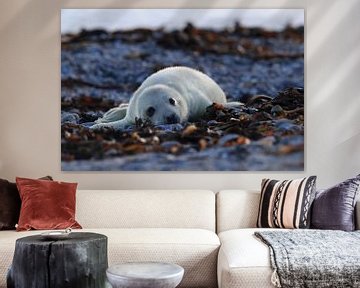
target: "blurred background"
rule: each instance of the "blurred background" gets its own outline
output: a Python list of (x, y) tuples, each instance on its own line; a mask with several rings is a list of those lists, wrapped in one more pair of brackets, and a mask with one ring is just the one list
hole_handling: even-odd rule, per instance
[(260, 27), (272, 30), (280, 30), (289, 25), (293, 27), (304, 26), (304, 9), (62, 9), (61, 14), (61, 33), (76, 33), (83, 29), (96, 29), (100, 28), (109, 30), (126, 29), (131, 29), (139, 27), (145, 27), (155, 29), (162, 27), (169, 29), (173, 29), (182, 28), (185, 22), (190, 22), (197, 27), (202, 28), (221, 28), (231, 26), (236, 22), (240, 22), (244, 27)]

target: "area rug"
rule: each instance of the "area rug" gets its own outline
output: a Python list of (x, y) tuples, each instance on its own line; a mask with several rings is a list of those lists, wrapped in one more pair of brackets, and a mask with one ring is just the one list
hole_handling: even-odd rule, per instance
[(275, 287), (314, 287), (318, 288), (325, 287), (360, 287), (360, 231), (349, 232), (328, 230), (291, 230), (289, 231), (269, 231), (255, 232), (255, 236), (261, 240), (270, 247), (271, 265), (274, 271), (271, 280)]

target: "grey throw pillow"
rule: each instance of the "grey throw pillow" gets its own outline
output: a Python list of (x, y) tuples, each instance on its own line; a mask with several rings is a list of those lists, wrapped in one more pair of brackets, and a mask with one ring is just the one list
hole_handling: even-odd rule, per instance
[(360, 184), (360, 173), (358, 176), (344, 181), (334, 186), (327, 189), (317, 191), (312, 207), (311, 224), (311, 228), (318, 229), (353, 231), (355, 228), (355, 206)]

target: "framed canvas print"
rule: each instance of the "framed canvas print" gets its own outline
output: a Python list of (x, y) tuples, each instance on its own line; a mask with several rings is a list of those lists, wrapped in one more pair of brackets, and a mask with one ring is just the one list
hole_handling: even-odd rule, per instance
[(61, 166), (63, 171), (302, 171), (304, 167), (304, 9), (62, 9), (61, 16)]

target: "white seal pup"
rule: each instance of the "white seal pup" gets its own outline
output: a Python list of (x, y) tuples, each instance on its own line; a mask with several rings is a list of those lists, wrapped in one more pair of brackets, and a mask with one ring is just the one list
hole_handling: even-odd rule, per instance
[(96, 120), (96, 124), (90, 128), (97, 129), (104, 127), (111, 127), (119, 131), (135, 124), (137, 118), (145, 121), (150, 120), (154, 125), (182, 123), (189, 121), (197, 121), (205, 112), (207, 107), (214, 103), (218, 103), (227, 106), (234, 106), (243, 105), (242, 103), (234, 102), (227, 103), (225, 94), (218, 84), (204, 73), (188, 67), (168, 67), (157, 72), (148, 77), (136, 91), (131, 98), (129, 104), (123, 104), (106, 112), (103, 117)]

